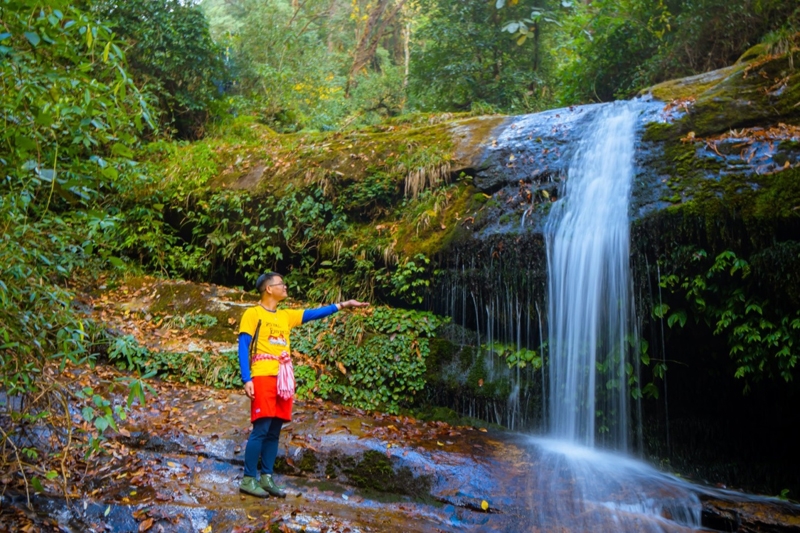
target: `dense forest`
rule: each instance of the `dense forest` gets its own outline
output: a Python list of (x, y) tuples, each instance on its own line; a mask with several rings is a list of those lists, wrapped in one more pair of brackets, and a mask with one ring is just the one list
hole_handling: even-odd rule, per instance
[[(392, 306), (363, 322), (340, 325), (344, 336), (359, 328), (389, 331), (387, 324), (401, 323), (423, 341), (409, 345), (377, 344), (372, 351), (398, 350), (442, 356), (433, 332), (444, 320), (430, 311), (428, 290), (439, 271), (431, 253), (439, 243), (402, 244), (424, 234), (442, 210), (459, 210), (485, 199), (464, 180), (439, 191), (423, 190), (449, 169), (447, 159), (431, 148), (445, 144), (434, 127), (448, 118), (519, 114), (630, 97), (655, 84), (728, 66), (756, 44), (777, 55), (795, 49), (800, 28), (800, 4), (784, 0), (427, 0), (0, 0), (0, 112), (4, 121), (0, 139), (0, 265), (0, 477), (4, 485), (72, 493), (64, 466), (69, 458), (105, 454), (104, 435), (125, 417), (126, 405), (112, 405), (98, 391), (75, 390), (51, 378), (68, 367), (123, 361), (128, 404), (143, 400), (157, 366), (133, 361), (147, 350), (88, 316), (76, 295), (141, 274), (250, 288), (263, 268), (285, 270), (295, 298), (316, 303), (348, 295)], [(379, 161), (351, 153), (349, 157), (369, 171), (367, 180), (328, 180), (312, 194), (299, 191), (303, 180), (317, 179), (312, 164), (324, 136), (346, 153), (352, 136), (364, 132), (409, 134), (418, 125), (427, 126), (408, 151), (374, 148), (386, 157)], [(405, 393), (424, 389), (425, 367), (397, 369), (397, 389), (384, 390), (362, 383), (318, 385), (318, 395), (362, 407), (401, 412)], [(276, 168), (288, 169), (267, 199), (210, 188), (228, 166), (239, 166), (244, 148), (257, 151)], [(374, 242), (364, 229), (394, 210), (407, 214), (407, 234), (383, 232)], [(743, 373), (791, 381), (793, 363), (767, 376), (771, 364), (756, 360)], [(543, 361), (533, 350), (510, 350), (518, 366), (540, 367)], [(393, 173), (417, 168), (425, 169), (418, 184), (399, 186)], [(69, 403), (85, 404), (82, 425), (73, 425)], [(735, 270), (736, 256), (724, 256), (713, 270)], [(30, 438), (30, 427), (47, 427), (49, 438)], [(674, 286), (698, 273), (684, 272), (666, 280)], [(308, 347), (326, 353), (336, 365), (335, 347)], [(233, 374), (213, 384), (235, 387)], [(366, 349), (350, 358), (377, 357)], [(301, 154), (308, 168), (294, 168)]]

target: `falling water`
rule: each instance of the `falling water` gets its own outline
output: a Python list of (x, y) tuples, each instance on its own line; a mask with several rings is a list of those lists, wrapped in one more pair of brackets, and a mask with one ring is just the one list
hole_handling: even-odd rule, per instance
[[(531, 482), (535, 496), (530, 503), (534, 519), (542, 529), (560, 528), (585, 531), (666, 531), (700, 527), (700, 506), (698, 498), (686, 484), (622, 454), (628, 447), (629, 416), (628, 409), (628, 360), (637, 347), (630, 275), (629, 197), (633, 175), (634, 136), (640, 111), (636, 102), (621, 102), (600, 106), (569, 167), (563, 198), (554, 204), (546, 228), (548, 270), (549, 416), (552, 439), (532, 439), (539, 451), (537, 470)], [(597, 445), (613, 451), (599, 451)]]
[(599, 110), (590, 134), (585, 137), (569, 169), (564, 199), (554, 205), (546, 227), (548, 275), (550, 364), (550, 419), (553, 436), (593, 447), (597, 435), (612, 448), (623, 450), (627, 449), (627, 391), (625, 369), (631, 311), (628, 205), (633, 172), (633, 151), (636, 114), (631, 105), (611, 105)]

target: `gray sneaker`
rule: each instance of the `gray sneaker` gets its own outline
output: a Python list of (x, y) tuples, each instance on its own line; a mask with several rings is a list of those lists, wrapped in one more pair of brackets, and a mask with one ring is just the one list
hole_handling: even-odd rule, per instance
[(270, 474), (262, 474), (260, 477), (260, 487), (272, 496), (281, 498), (285, 498), (287, 494), (284, 490), (284, 488), (277, 485)]
[(263, 489), (254, 477), (246, 476), (242, 479), (240, 484), (239, 491), (254, 496), (264, 498), (268, 497), (269, 493)]

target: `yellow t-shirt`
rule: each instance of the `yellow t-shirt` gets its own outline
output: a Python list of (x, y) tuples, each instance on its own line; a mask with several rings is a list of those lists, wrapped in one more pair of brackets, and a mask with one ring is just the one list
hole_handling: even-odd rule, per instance
[[(246, 309), (240, 323), (239, 333), (245, 333), (254, 336), (259, 319), (261, 324), (258, 336), (256, 354), (266, 354), (278, 357), (284, 352), (291, 354), (290, 343), (290, 329), (302, 323), (303, 309), (280, 309), (272, 313), (259, 305)], [(267, 360), (261, 359), (254, 362), (251, 368), (251, 376), (274, 376), (278, 374), (280, 363), (276, 360)]]

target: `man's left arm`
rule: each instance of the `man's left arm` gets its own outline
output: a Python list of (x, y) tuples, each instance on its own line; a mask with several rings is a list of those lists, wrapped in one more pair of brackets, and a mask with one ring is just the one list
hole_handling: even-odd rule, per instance
[(366, 302), (360, 302), (356, 300), (348, 300), (348, 301), (332, 304), (315, 309), (303, 310), (302, 321), (303, 324), (313, 320), (324, 318), (331, 315), (344, 308), (359, 308), (368, 306), (370, 304)]

